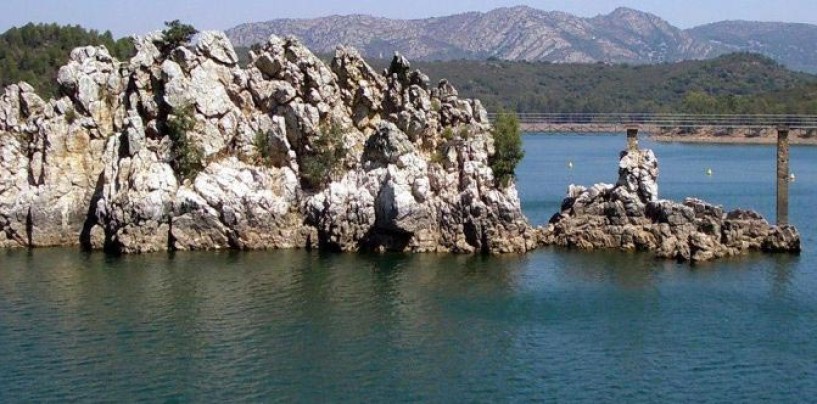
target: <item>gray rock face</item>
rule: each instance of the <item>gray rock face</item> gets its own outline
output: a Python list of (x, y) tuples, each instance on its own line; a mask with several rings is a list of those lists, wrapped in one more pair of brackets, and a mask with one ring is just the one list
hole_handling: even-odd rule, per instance
[(234, 66), (238, 63), (239, 59), (230, 42), (224, 33), (215, 31), (205, 31), (198, 34), (198, 41), (196, 47), (199, 53), (208, 56), (213, 60), (221, 63), (230, 67)]
[(412, 69), (402, 56), (385, 76), (374, 71), (354, 49), (338, 48), (334, 60), (327, 65), (292, 38), (270, 37), (245, 68), (239, 66), (232, 46), (221, 33), (204, 32), (193, 47), (181, 47), (162, 55), (157, 46), (161, 33), (135, 38), (136, 56), (122, 64), (101, 47), (77, 48), (57, 77), (67, 97), (44, 102), (24, 83), (8, 87), (0, 96), (0, 247), (71, 245), (128, 253), (174, 250), (294, 248), (321, 247), (345, 251), (376, 250), (507, 253), (528, 251), (536, 246), (536, 234), (522, 214), (514, 184), (499, 188), (487, 161), (495, 152), (486, 113), (479, 102), (459, 99), (456, 91), (448, 82), (430, 89), (427, 76)]
[(585, 18), (561, 12), (549, 12), (524, 6), (495, 9), (485, 13), (468, 13), (422, 19), (404, 20), (357, 15), (328, 17), (312, 19), (283, 19), (243, 24), (227, 30), (229, 37), (239, 46), (248, 46), (265, 41), (270, 34), (297, 36), (316, 52), (329, 53), (340, 43), (352, 45), (368, 56), (381, 58), (397, 48), (413, 59), (433, 60), (485, 59), (491, 55), (504, 60), (545, 60), (564, 63), (589, 62), (633, 63), (637, 64), (670, 62), (704, 59), (730, 53), (760, 53), (793, 70), (817, 73), (817, 25), (810, 24), (748, 21), (723, 21), (682, 30), (654, 15), (621, 7), (607, 15)]
[(553, 217), (548, 227), (540, 230), (542, 244), (587, 249), (609, 248), (614, 249), (653, 251), (657, 257), (698, 262), (736, 255), (749, 250), (772, 252), (800, 252), (800, 235), (793, 226), (772, 226), (756, 212), (741, 210), (725, 213), (722, 208), (694, 198), (688, 198), (682, 203), (659, 199), (657, 190), (658, 164), (652, 150), (622, 151), (619, 167), (619, 180), (616, 185), (598, 184), (590, 188), (571, 186), (560, 212)]
[(282, 19), (263, 22), (243, 24), (228, 30), (228, 34), (235, 43), (245, 47), (262, 42), (271, 34), (297, 36), (315, 51), (330, 52), (338, 44), (353, 45), (370, 57), (387, 55), (397, 48), (413, 59), (446, 60), (467, 58), (484, 60), (488, 55), (506, 60), (549, 61), (567, 63), (587, 63), (599, 61), (617, 63), (655, 63), (707, 58), (716, 54), (717, 47), (707, 41), (701, 41), (654, 15), (624, 8), (617, 9), (608, 15), (586, 18), (559, 12), (549, 12), (525, 6), (497, 8), (484, 14), (474, 12), (426, 19), (398, 20), (359, 15), (337, 16), (303, 20)]

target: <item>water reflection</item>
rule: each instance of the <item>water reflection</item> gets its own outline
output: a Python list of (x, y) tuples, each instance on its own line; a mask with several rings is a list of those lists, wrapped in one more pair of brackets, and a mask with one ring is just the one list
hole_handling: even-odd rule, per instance
[[(524, 256), (495, 257), (422, 254), (332, 254), (302, 251), (183, 253), (117, 257), (66, 250), (0, 251), (0, 400), (119, 401), (123, 396), (136, 401), (263, 401), (273, 397), (285, 401), (453, 401), (595, 401), (691, 401), (704, 396), (715, 401), (740, 401), (763, 394), (775, 401), (807, 401), (817, 390), (815, 327), (817, 323), (817, 280), (809, 245), (800, 257), (751, 255), (695, 266), (654, 259), (648, 254), (611, 251), (586, 252), (549, 248)], [(598, 137), (532, 143), (520, 173), (520, 188), (528, 214), (546, 221), (562, 199), (565, 178), (542, 177), (547, 169), (528, 171), (526, 162), (547, 166), (536, 158), (582, 149), (590, 158), (574, 158), (576, 182), (591, 183), (613, 177), (621, 139)], [(674, 164), (672, 148), (662, 155), (663, 195), (701, 189), (715, 200), (756, 202), (757, 185), (742, 176), (735, 185), (716, 183), (700, 188), (697, 180), (673, 176), (673, 170), (712, 156), (706, 149), (679, 152)], [(800, 193), (792, 202), (792, 217), (801, 227), (806, 243), (814, 238), (814, 224), (807, 220), (815, 194), (803, 191), (814, 183), (814, 166), (797, 167)], [(762, 157), (759, 148), (736, 153), (736, 165), (717, 168), (718, 178)], [(610, 164), (595, 158), (609, 155)]]
[[(676, 377), (691, 377), (673, 364), (691, 360), (669, 346), (678, 346), (705, 357), (723, 355), (701, 349), (727, 332), (746, 333), (748, 318), (765, 319), (753, 327), (778, 342), (787, 334), (770, 335), (776, 318), (800, 336), (808, 335), (815, 311), (809, 278), (804, 279), (801, 258), (784, 256), (747, 257), (694, 268), (652, 258), (649, 254), (545, 249), (526, 256), (493, 257), (422, 254), (335, 254), (295, 251), (154, 254), (113, 258), (100, 254), (78, 254), (71, 249), (6, 252), (0, 274), (0, 312), (4, 313), (0, 336), (0, 378), (8, 394), (40, 398), (113, 400), (123, 396), (188, 401), (232, 399), (260, 400), (272, 396), (291, 401), (352, 400), (363, 390), (375, 398), (399, 397), (421, 401), (481, 397), (491, 399), (540, 397), (544, 390), (554, 397), (602, 398), (601, 389), (634, 380), (660, 385), (666, 372), (675, 370)], [(729, 319), (733, 325), (726, 328), (721, 319)]]
[(659, 260), (647, 253), (635, 252), (603, 251), (553, 250), (555, 266), (566, 277), (575, 281), (610, 283), (624, 289), (644, 290), (654, 288), (656, 284), (656, 272), (660, 270), (672, 270), (677, 264), (670, 261)]
[(801, 256), (797, 255), (781, 254), (767, 257), (767, 261), (771, 261), (770, 269), (772, 292), (774, 296), (784, 296), (788, 295), (790, 289), (798, 267), (800, 267)]

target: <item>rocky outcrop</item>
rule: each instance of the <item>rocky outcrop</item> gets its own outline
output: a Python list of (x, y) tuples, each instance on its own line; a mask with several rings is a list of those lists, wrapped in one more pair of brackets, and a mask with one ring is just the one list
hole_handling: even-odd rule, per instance
[(324, 63), (296, 40), (273, 36), (252, 54), (248, 67), (239, 66), (235, 52), (223, 33), (205, 32), (191, 45), (164, 52), (162, 33), (135, 38), (137, 54), (129, 61), (116, 61), (102, 46), (74, 49), (68, 64), (58, 71), (62, 98), (44, 101), (25, 83), (8, 87), (0, 97), (0, 247), (31, 247), (70, 245), (127, 253), (173, 250), (295, 248), (318, 247), (344, 251), (375, 250), (463, 252), (523, 252), (536, 247), (537, 237), (522, 214), (515, 186), (498, 187), (488, 162), (495, 153), (490, 124), (480, 102), (462, 99), (447, 81), (434, 87), (399, 54), (384, 74), (374, 71), (354, 49), (339, 47), (331, 63)]
[(740, 209), (726, 214), (722, 208), (690, 197), (681, 203), (658, 199), (658, 164), (652, 150), (628, 150), (621, 153), (618, 182), (614, 185), (597, 184), (589, 188), (571, 185), (561, 211), (552, 218), (549, 225), (542, 230), (541, 240), (543, 244), (586, 249), (614, 249), (652, 251), (661, 258), (700, 262), (739, 254), (749, 250), (772, 252), (800, 252), (800, 235), (793, 226), (771, 226), (760, 214)]

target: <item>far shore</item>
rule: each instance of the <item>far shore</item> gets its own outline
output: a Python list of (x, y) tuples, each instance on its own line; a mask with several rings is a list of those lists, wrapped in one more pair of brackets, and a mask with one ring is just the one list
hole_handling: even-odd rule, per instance
[[(651, 126), (640, 126), (639, 131), (640, 135), (658, 142), (695, 143), (722, 144), (759, 144), (768, 145), (777, 143), (777, 132), (774, 128), (762, 129), (739, 129), (729, 130), (721, 128), (701, 128), (691, 132), (683, 132), (680, 128), (670, 129)], [(625, 133), (628, 127), (624, 125), (596, 124), (531, 124), (521, 123), (521, 130), (526, 133), (559, 133), (598, 134)], [(794, 129), (789, 132), (789, 140), (791, 145), (804, 145), (817, 146), (817, 131)]]
[[(773, 145), (777, 143), (776, 136), (751, 137), (731, 135), (716, 135), (710, 134), (706, 135), (673, 135), (649, 134), (649, 139), (659, 142), (696, 143), (727, 144), (754, 144)], [(789, 141), (791, 145), (800, 145), (817, 146), (817, 138), (810, 137), (789, 136)]]

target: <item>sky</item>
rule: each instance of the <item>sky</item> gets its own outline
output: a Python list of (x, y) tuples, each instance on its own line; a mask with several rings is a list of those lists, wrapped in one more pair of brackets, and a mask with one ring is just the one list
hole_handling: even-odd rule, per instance
[(525, 5), (548, 11), (563, 11), (586, 17), (609, 13), (620, 5), (656, 14), (678, 27), (685, 28), (728, 19), (735, 20), (802, 22), (817, 24), (817, 0), (689, 0), (681, 1), (659, 0), (562, 0), (555, 1), (493, 0), (406, 0), (402, 1), (384, 0), (196, 0), (183, 1), (163, 0), (0, 0), (0, 32), (31, 22), (77, 24), (102, 31), (109, 30), (117, 37), (144, 33), (163, 28), (163, 22), (178, 19), (201, 30), (224, 30), (245, 22), (256, 22), (279, 18), (310, 18), (330, 15), (365, 14), (393, 18), (421, 18), (447, 15), (470, 11), (487, 11), (495, 8)]

